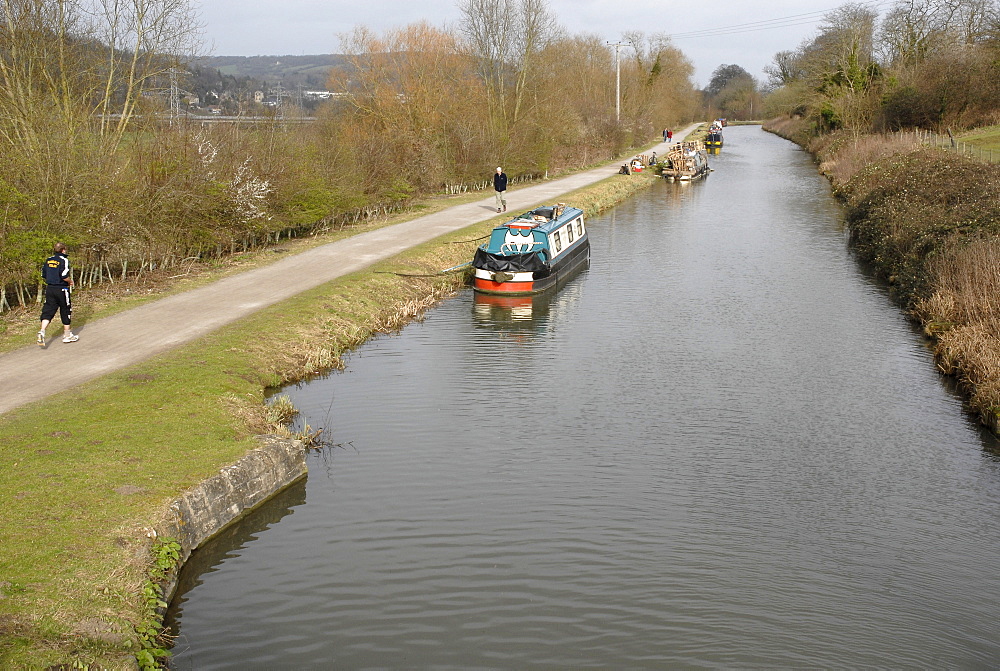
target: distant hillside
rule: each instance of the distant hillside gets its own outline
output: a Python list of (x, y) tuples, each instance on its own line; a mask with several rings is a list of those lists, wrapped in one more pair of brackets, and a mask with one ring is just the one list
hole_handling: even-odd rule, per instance
[(331, 69), (345, 66), (346, 60), (345, 56), (332, 54), (321, 55), (243, 56), (219, 56), (199, 58), (191, 63), (199, 68), (216, 69), (223, 75), (273, 84), (280, 82), (285, 87), (302, 86), (312, 88), (326, 88), (328, 76)]

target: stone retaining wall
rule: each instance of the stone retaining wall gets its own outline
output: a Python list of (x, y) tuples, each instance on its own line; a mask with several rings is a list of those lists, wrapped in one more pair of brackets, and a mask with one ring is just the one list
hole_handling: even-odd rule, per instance
[[(159, 537), (176, 539), (181, 545), (181, 565), (187, 560), (193, 550), (232, 523), (306, 474), (305, 447), (301, 441), (273, 436), (257, 436), (262, 444), (235, 463), (224, 468), (198, 485), (188, 490), (170, 504), (167, 514), (154, 528)], [(164, 586), (164, 600), (169, 601), (175, 591), (179, 566), (169, 583)]]

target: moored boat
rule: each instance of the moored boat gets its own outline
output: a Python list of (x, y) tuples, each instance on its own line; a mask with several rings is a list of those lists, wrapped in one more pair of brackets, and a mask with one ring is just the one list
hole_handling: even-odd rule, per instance
[(707, 135), (705, 141), (705, 145), (708, 150), (721, 149), (723, 145), (723, 136), (720, 129), (718, 130), (711, 130)]
[(702, 143), (693, 141), (684, 141), (671, 145), (662, 161), (656, 165), (655, 171), (662, 176), (671, 181), (692, 181), (708, 175), (709, 169), (706, 149)]
[(590, 247), (582, 210), (561, 203), (554, 206), (537, 207), (493, 229), (488, 242), (478, 248), (472, 263), (474, 270), (473, 288), (482, 293), (508, 295), (527, 295), (539, 293), (555, 286), (557, 282), (588, 260)]

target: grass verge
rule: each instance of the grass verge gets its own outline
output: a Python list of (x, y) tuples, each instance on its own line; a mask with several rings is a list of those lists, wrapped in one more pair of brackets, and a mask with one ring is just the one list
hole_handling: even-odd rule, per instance
[[(466, 283), (462, 275), (434, 275), (438, 271), (470, 260), (477, 242), (498, 221), (494, 219), (439, 238), (360, 272), (339, 279), (264, 310), (193, 343), (42, 402), (0, 416), (0, 504), (4, 509), (0, 540), (0, 669), (57, 667), (134, 668), (141, 644), (136, 629), (148, 626), (147, 600), (142, 592), (155, 562), (146, 530), (182, 491), (208, 477), (256, 446), (253, 434), (266, 429), (269, 422), (263, 394), (268, 387), (305, 378), (339, 365), (341, 355), (376, 333), (396, 330)], [(616, 176), (559, 198), (592, 214), (612, 206), (655, 181), (655, 176)]]

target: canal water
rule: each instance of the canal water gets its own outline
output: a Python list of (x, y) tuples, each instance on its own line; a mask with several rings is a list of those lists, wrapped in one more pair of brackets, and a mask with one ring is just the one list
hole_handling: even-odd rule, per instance
[(730, 127), (708, 180), (688, 185), (661, 182), (613, 210), (589, 219), (592, 263), (557, 292), (535, 300), (487, 301), (464, 291), (395, 335), (378, 337), (347, 357), (346, 370), (285, 390), (311, 427), (326, 427), (331, 445), (309, 456), (309, 476), (192, 556), (168, 618), (177, 635), (173, 666), (178, 669), (323, 668), (485, 669), (490, 668), (997, 668), (1000, 664), (1000, 464), (996, 442), (963, 415), (961, 403), (938, 374), (921, 335), (849, 253), (840, 210), (807, 154), (756, 127)]

